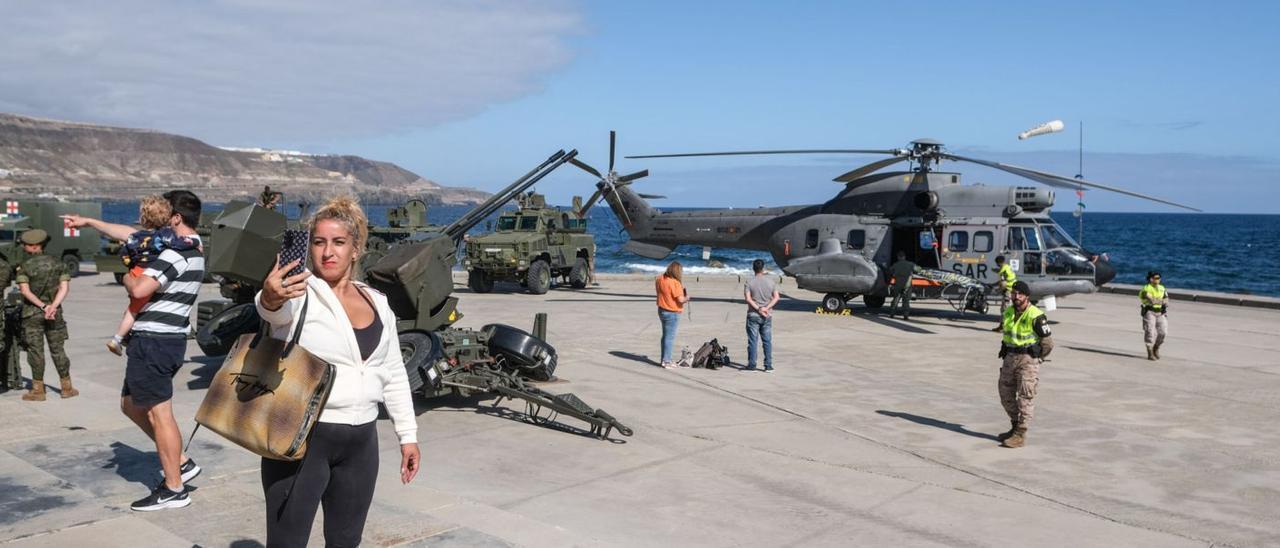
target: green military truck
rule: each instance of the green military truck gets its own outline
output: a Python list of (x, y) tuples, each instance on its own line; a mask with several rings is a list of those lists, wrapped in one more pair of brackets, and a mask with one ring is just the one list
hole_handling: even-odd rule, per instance
[(468, 285), (474, 292), (483, 293), (491, 291), (497, 281), (521, 283), (532, 294), (544, 294), (549, 290), (554, 279), (560, 278), (575, 288), (584, 288), (590, 280), (595, 251), (594, 237), (587, 233), (586, 221), (577, 209), (566, 211), (547, 206), (543, 195), (531, 193), (519, 196), (519, 210), (500, 215), (494, 233), (467, 240), (464, 265), (468, 271)]
[(101, 204), (96, 202), (64, 202), (48, 200), (18, 200), (10, 199), (4, 201), (4, 217), (0, 224), (0, 255), (14, 267), (28, 256), (17, 241), (21, 233), (30, 229), (43, 229), (51, 236), (45, 250), (45, 254), (61, 258), (72, 276), (79, 275), (81, 260), (96, 255), (100, 246), (100, 234), (95, 230), (87, 228), (71, 228), (66, 225), (60, 215), (73, 214), (101, 218), (102, 210)]

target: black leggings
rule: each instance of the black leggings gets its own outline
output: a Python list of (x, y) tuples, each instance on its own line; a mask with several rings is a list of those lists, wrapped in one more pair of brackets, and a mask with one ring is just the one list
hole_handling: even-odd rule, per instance
[(377, 435), (375, 421), (359, 426), (323, 423), (315, 423), (304, 460), (296, 462), (262, 458), (261, 477), (266, 500), (267, 547), (301, 547), (307, 545), (318, 504), (324, 507), (324, 539), (327, 547), (353, 547), (359, 545), (369, 508), (373, 497), (378, 467)]

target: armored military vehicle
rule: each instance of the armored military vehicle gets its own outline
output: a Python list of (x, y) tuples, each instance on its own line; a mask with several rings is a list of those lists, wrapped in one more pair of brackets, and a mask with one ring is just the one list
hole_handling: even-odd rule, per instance
[[(530, 381), (551, 380), (557, 365), (556, 349), (545, 341), (545, 315), (535, 319), (533, 334), (505, 324), (488, 324), (477, 330), (454, 326), (463, 316), (457, 308), (458, 298), (451, 295), (453, 289), (452, 270), (457, 261), (458, 245), (466, 232), (562, 164), (571, 160), (577, 152), (559, 152), (448, 226), (436, 228), (389, 246), (387, 253), (361, 273), (369, 285), (386, 295), (397, 319), (396, 325), (411, 389), (424, 396), (484, 394), (526, 401), (529, 420), (540, 425), (552, 422), (551, 414), (574, 417), (589, 424), (591, 433), (606, 439), (614, 429), (628, 437), (633, 432), (604, 411), (592, 408), (572, 394), (552, 394), (532, 385)], [(287, 223), (282, 214), (253, 204), (232, 202), (214, 224), (213, 245), (207, 256), (207, 267), (221, 277), (258, 287), (274, 262)], [(229, 340), (260, 327), (251, 302), (227, 309), (209, 322), (223, 324), (220, 340)]]
[(389, 209), (387, 213), (387, 226), (370, 226), (368, 240), (361, 258), (358, 278), (363, 281), (364, 271), (386, 255), (392, 246), (410, 239), (417, 238), (430, 231), (439, 231), (442, 227), (430, 225), (427, 220), (428, 206), (422, 199), (411, 199), (401, 206)]
[(28, 256), (18, 243), (17, 237), (26, 230), (39, 228), (44, 230), (51, 236), (45, 250), (46, 254), (61, 258), (70, 274), (74, 276), (79, 274), (81, 260), (86, 257), (92, 257), (99, 249), (100, 236), (97, 230), (86, 228), (73, 228), (66, 225), (60, 215), (75, 214), (101, 218), (101, 204), (94, 202), (64, 202), (45, 200), (5, 200), (4, 222), (0, 224), (0, 255), (14, 267)]
[[(468, 285), (474, 292), (485, 293), (491, 291), (496, 281), (515, 282), (525, 286), (532, 294), (544, 294), (550, 289), (554, 280), (559, 279), (576, 289), (586, 287), (591, 274), (591, 263), (594, 259), (595, 245), (593, 236), (586, 232), (587, 226), (578, 209), (568, 212), (546, 205), (544, 196), (536, 193), (521, 194), (518, 199), (519, 207), (517, 211), (502, 214), (498, 219), (495, 232), (467, 241), (464, 265), (468, 271)], [(581, 198), (575, 198), (575, 203), (581, 203)]]

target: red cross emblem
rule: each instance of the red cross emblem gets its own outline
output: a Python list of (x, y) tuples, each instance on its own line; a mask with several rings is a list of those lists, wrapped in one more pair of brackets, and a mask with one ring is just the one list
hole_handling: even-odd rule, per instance
[(6, 206), (6, 214), (10, 214), (15, 215), (19, 213), (19, 202), (15, 201), (7, 201)]
[(79, 228), (73, 227), (69, 219), (64, 219), (64, 237), (77, 237), (81, 234)]

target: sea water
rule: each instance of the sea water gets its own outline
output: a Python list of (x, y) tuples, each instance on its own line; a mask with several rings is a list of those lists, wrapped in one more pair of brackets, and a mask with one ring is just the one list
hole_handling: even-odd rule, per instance
[[(1280, 215), (1254, 215), (1171, 213), (1122, 213), (1088, 212), (1083, 215), (1083, 247), (1094, 253), (1106, 253), (1117, 270), (1116, 283), (1143, 284), (1148, 270), (1161, 271), (1165, 285), (1171, 287), (1280, 297)], [(648, 260), (621, 249), (628, 238), (620, 222), (608, 207), (595, 207), (589, 215), (588, 229), (595, 237), (597, 248), (597, 272), (622, 272), (659, 273), (673, 260), (679, 260), (688, 274), (750, 274), (750, 263), (757, 258), (765, 259), (771, 270), (778, 270), (767, 252), (716, 248), (712, 249), (709, 261), (703, 259), (701, 246), (680, 246), (665, 260)], [(138, 215), (135, 203), (104, 203), (103, 216), (110, 222), (132, 223)], [(469, 210), (470, 206), (433, 206), (427, 214), (431, 223), (443, 225), (453, 221)], [(1077, 236), (1077, 219), (1069, 212), (1056, 212), (1051, 215), (1069, 235)], [(366, 207), (371, 223), (385, 225), (389, 205), (370, 205)], [(474, 237), (485, 233), (492, 217), (469, 231)], [(215, 212), (220, 206), (208, 205), (206, 211)], [(290, 215), (297, 215), (296, 207), (291, 207)]]

